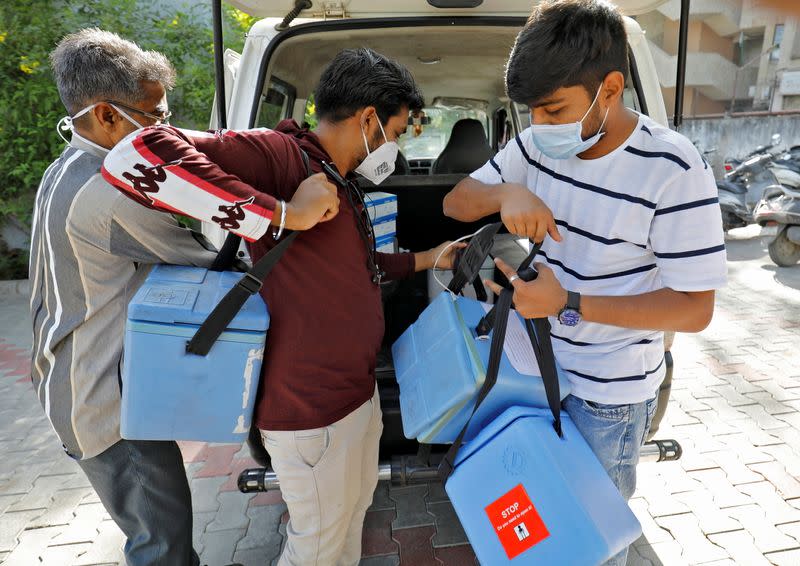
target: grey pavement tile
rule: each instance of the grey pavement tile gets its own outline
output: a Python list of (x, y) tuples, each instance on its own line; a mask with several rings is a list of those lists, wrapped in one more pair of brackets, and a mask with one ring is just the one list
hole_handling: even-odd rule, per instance
[(797, 408), (792, 406), (788, 403), (782, 403), (778, 401), (768, 392), (763, 391), (758, 393), (749, 393), (748, 396), (754, 399), (770, 414), (774, 415), (792, 412), (798, 410)]
[(765, 430), (773, 430), (785, 428), (788, 422), (780, 418), (788, 415), (785, 413), (779, 414), (777, 418), (769, 413), (762, 405), (758, 404), (756, 405), (752, 405), (739, 407), (738, 410), (746, 414), (754, 421), (756, 425)]
[(374, 511), (394, 509), (395, 505), (394, 501), (391, 500), (389, 496), (389, 482), (381, 481), (377, 485), (373, 497), (373, 501), (368, 511)]
[(200, 478), (195, 478), (190, 483), (193, 510), (198, 513), (207, 512), (215, 512), (220, 508), (220, 503), (217, 498), (220, 486), (228, 480), (227, 476), (216, 476), (218, 477)]
[(781, 496), (777, 494), (775, 486), (767, 481), (763, 482), (738, 486), (738, 489), (749, 495), (766, 514), (768, 520), (774, 524), (788, 523), (798, 521), (800, 521), (800, 511), (788, 503)]
[(686, 505), (691, 511), (698, 523), (701, 529), (706, 535), (738, 530), (742, 530), (742, 525), (725, 512), (720, 509), (715, 503), (712, 496), (706, 491), (675, 494), (675, 497)]
[(20, 500), (24, 497), (24, 494), (20, 493), (18, 494), (4, 495), (0, 495), (0, 516), (12, 505)]
[(277, 557), (283, 541), (283, 537), (280, 533), (281, 517), (286, 510), (286, 505), (268, 505), (248, 508), (247, 514), (250, 520), (245, 537), (238, 542), (235, 550), (240, 551), (267, 547), (272, 549), (268, 562)]
[(770, 462), (748, 465), (752, 470), (763, 477), (775, 487), (779, 495), (784, 499), (791, 499), (800, 497), (800, 481), (795, 477), (788, 473), (785, 466), (781, 462), (774, 461)]
[(18, 511), (47, 508), (51, 505), (55, 493), (60, 491), (68, 480), (71, 479), (71, 475), (59, 475), (57, 476), (41, 476), (36, 479), (32, 490), (18, 502), (10, 507), (10, 511)]
[(104, 563), (125, 563), (122, 549), (125, 539), (124, 535), (116, 524), (112, 521), (103, 521), (98, 527), (98, 533), (87, 552), (79, 557), (78, 560), (71, 566), (93, 566)]
[(747, 414), (740, 410), (743, 406), (735, 408), (729, 404), (727, 400), (722, 397), (705, 399), (708, 409), (701, 411), (693, 411), (689, 414), (704, 424), (712, 435), (729, 434), (737, 432), (736, 430), (728, 426), (724, 426), (725, 421), (727, 421), (747, 418)]
[(206, 532), (224, 530), (247, 529), (250, 520), (246, 513), (250, 497), (237, 491), (219, 493), (217, 498), (220, 503), (220, 506), (213, 521), (206, 528)]
[(637, 490), (636, 494), (642, 497), (646, 500), (649, 514), (654, 517), (673, 515), (689, 512), (688, 508), (674, 497), (669, 491), (665, 482), (658, 474), (642, 474), (637, 480)]
[(106, 521), (110, 520), (109, 516), (102, 504), (97, 503), (80, 504), (75, 510), (74, 518), (69, 523), (51, 542), (52, 545), (69, 545), (94, 541), (97, 537), (100, 526)]
[(628, 550), (626, 566), (655, 566), (651, 561), (643, 557), (639, 552), (635, 545), (631, 545)]
[(647, 543), (636, 545), (636, 550), (644, 559), (648, 560), (655, 566), (689, 566), (689, 564), (683, 556), (683, 549), (679, 543), (673, 540), (656, 543)]
[[(734, 407), (746, 405), (750, 405), (756, 403), (756, 400), (745, 395), (736, 390), (734, 386), (726, 383), (726, 384), (718, 386), (713, 388), (728, 404)], [(758, 382), (759, 387), (760, 389), (752, 392), (757, 392), (763, 390), (761, 386), (763, 382)]]
[(725, 474), (726, 478), (731, 484), (736, 485), (759, 482), (763, 481), (763, 477), (753, 471), (743, 463), (736, 452), (728, 450), (706, 454), (706, 456), (715, 461)]
[(715, 560), (723, 560), (729, 558), (727, 551), (709, 541), (700, 528), (697, 519), (691, 514), (655, 518), (656, 522), (671, 533), (682, 549), (683, 559), (692, 564), (698, 564)]
[(389, 555), (387, 556), (380, 556), (374, 557), (362, 558), (358, 566), (400, 566), (400, 559), (399, 555)]
[(435, 520), (436, 533), (432, 539), (433, 545), (436, 548), (468, 544), (469, 542), (458, 517), (451, 503), (449, 502), (441, 502), (437, 503), (428, 503), (428, 512), (433, 515)]
[(782, 432), (779, 430), (772, 430), (775, 434), (771, 434), (759, 427), (752, 421), (747, 419), (731, 421), (730, 425), (743, 433), (750, 443), (759, 448), (784, 443), (776, 434)]
[(75, 517), (74, 513), (81, 502), (89, 492), (85, 489), (69, 489), (54, 493), (53, 497), (44, 514), (32, 521), (29, 528), (45, 527), (59, 525), (68, 525)]
[(450, 501), (443, 484), (437, 481), (438, 482), (432, 482), (428, 484), (429, 488), (428, 494), (425, 500), (429, 503), (436, 503)]
[(206, 532), (203, 537), (204, 549), (200, 557), (202, 564), (217, 565), (223, 565), (231, 563), (237, 543), (245, 536), (245, 529), (234, 529), (236, 530)]
[(27, 530), (23, 532), (19, 535), (19, 542), (12, 550), (4, 562), (4, 566), (30, 566), (41, 561), (41, 557), (51, 540), (61, 529), (61, 527), (46, 528)]
[(264, 547), (251, 548), (242, 550), (235, 550), (233, 557), (233, 562), (241, 564), (244, 566), (261, 566), (269, 564), (275, 556), (274, 553), (274, 548), (266, 546)]
[(50, 546), (44, 549), (40, 556), (41, 565), (45, 566), (49, 565), (56, 566), (66, 566), (71, 565), (78, 561), (79, 557), (87, 552), (91, 547), (91, 543), (79, 543), (77, 544), (70, 544), (54, 546)]
[(798, 541), (798, 548), (800, 548), (800, 522), (794, 522), (790, 523), (777, 525), (778, 530), (783, 533), (789, 536)]
[(797, 566), (800, 562), (800, 548), (795, 550), (792, 550), (766, 554), (765, 556), (769, 559), (770, 563), (776, 566)]
[(761, 550), (758, 549), (749, 533), (744, 531), (733, 532), (710, 535), (709, 538), (713, 543), (725, 549), (738, 563), (750, 566), (770, 566), (769, 560), (765, 558)]
[(639, 521), (642, 528), (643, 533), (642, 537), (636, 542), (644, 542), (655, 543), (675, 540), (669, 532), (658, 525), (649, 513), (647, 502), (643, 497), (634, 497), (629, 502), (630, 507)]
[(730, 515), (736, 519), (753, 539), (755, 546), (763, 553), (793, 549), (798, 547), (798, 541), (778, 530), (759, 506), (745, 506), (726, 510)]
[(202, 554), (204, 549), (203, 536), (209, 523), (214, 520), (217, 512), (193, 512), (193, 546), (198, 555)]
[(392, 525), (392, 529), (398, 529), (434, 525), (434, 516), (427, 512), (425, 500), (428, 490), (428, 485), (419, 485), (396, 488), (390, 488), (389, 496), (396, 503), (397, 516)]
[(40, 509), (36, 510), (22, 511), (13, 513), (7, 512), (0, 517), (2, 521), (2, 527), (0, 530), (0, 552), (13, 550), (18, 545), (17, 537), (22, 533), (29, 523), (41, 515), (44, 511)]

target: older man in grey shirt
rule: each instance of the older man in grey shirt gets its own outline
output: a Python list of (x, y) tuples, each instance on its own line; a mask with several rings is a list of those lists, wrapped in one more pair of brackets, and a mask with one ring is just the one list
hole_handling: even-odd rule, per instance
[[(138, 128), (160, 124), (169, 118), (165, 91), (173, 86), (175, 73), (167, 58), (156, 52), (144, 50), (112, 33), (88, 28), (64, 38), (50, 56), (60, 96), (71, 116), (65, 121), (74, 134), (66, 149), (46, 171), (36, 195), (31, 246), (30, 277), (32, 285), (33, 354), (32, 375), (34, 388), (67, 454), (76, 459), (96, 490), (104, 506), (128, 538), (124, 549), (129, 566), (151, 565), (178, 566), (199, 564), (192, 546), (191, 495), (177, 443), (122, 440), (119, 431), (121, 387), (120, 371), (127, 303), (148, 274), (150, 263), (210, 266), (216, 255), (200, 235), (181, 227), (172, 216), (142, 206), (110, 186), (99, 173), (106, 153), (121, 139)], [(287, 228), (307, 227), (335, 214), (339, 204), (333, 187), (313, 177), (301, 184), (292, 203), (275, 205), (279, 214), (284, 205)], [(275, 211), (266, 211), (257, 233), (245, 234), (253, 240), (265, 234)]]

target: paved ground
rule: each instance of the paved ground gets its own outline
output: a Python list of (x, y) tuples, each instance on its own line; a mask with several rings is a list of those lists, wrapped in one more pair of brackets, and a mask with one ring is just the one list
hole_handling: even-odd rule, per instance
[[(747, 230), (729, 239), (730, 286), (720, 294), (714, 323), (703, 335), (678, 337), (674, 349), (676, 364), (673, 397), (660, 438), (674, 437), (684, 445), (684, 458), (678, 463), (640, 465), (640, 486), (631, 504), (643, 525), (645, 534), (631, 552), (630, 564), (679, 566), (685, 564), (800, 565), (800, 267), (778, 269), (771, 264), (759, 239)], [(32, 392), (27, 379), (29, 338), (25, 299), (7, 285), (0, 290), (0, 561), (9, 566), (114, 564), (121, 561), (122, 535), (110, 520), (75, 464), (64, 456)], [(184, 444), (183, 449), (194, 498), (196, 546), (206, 564), (218, 566), (235, 559), (249, 566), (270, 564), (279, 553), (285, 534), (286, 509), (278, 492), (245, 497), (234, 489), (239, 471), (252, 465), (239, 446)], [(363, 565), (467, 565), (475, 559), (440, 485), (394, 488), (381, 484), (366, 520)]]

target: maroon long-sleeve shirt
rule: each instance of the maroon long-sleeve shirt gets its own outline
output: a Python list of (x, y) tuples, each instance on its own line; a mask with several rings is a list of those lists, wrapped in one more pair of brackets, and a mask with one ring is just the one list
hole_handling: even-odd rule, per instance
[[(326, 426), (344, 417), (372, 396), (375, 384), (374, 373), (376, 357), (383, 338), (384, 324), (380, 292), (367, 266), (367, 252), (357, 228), (357, 213), (340, 187), (340, 212), (335, 218), (300, 234), (266, 280), (261, 292), (271, 317), (255, 414), (257, 427), (269, 430), (302, 430)], [(277, 199), (289, 201), (307, 173), (299, 148), (308, 154), (313, 172), (321, 171), (320, 160), (331, 161), (314, 132), (299, 128), (293, 120), (285, 120), (272, 130), (197, 132), (163, 126), (147, 128), (123, 140), (107, 155), (102, 175), (121, 191), (143, 204), (167, 212), (178, 212), (215, 223), (246, 238), (253, 261), (260, 259), (276, 243), (268, 228)], [(413, 254), (378, 254), (378, 264), (389, 280), (412, 276), (415, 267)]]

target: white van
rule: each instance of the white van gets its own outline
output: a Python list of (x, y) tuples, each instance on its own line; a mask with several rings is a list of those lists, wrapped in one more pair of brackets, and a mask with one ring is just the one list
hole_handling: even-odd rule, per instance
[[(232, 129), (273, 128), (281, 119), (292, 118), (301, 124), (313, 113), (312, 93), (324, 68), (341, 49), (367, 46), (405, 65), (413, 75), (426, 99), (425, 116), (430, 119), (417, 136), (407, 132), (399, 141), (401, 152), (395, 173), (381, 185), (380, 190), (398, 195), (397, 239), (400, 247), (415, 252), (473, 232), (491, 219), (468, 225), (443, 216), (442, 199), (458, 182), (529, 125), (529, 110), (510, 101), (504, 90), (504, 67), (516, 37), (530, 15), (532, 0), (228, 0), (231, 4), (260, 19), (249, 32), (242, 55), (228, 50), (224, 56), (227, 127)], [(626, 17), (631, 71), (625, 95), (626, 105), (666, 125), (667, 115), (656, 72), (644, 33), (636, 21)], [(428, 286), (423, 274), (414, 280), (397, 284), (385, 295), (386, 345), (390, 345), (417, 317), (428, 303)], [(403, 438), (397, 401), (397, 388), (387, 359), (386, 372), (377, 371), (386, 423), (381, 455), (413, 454), (417, 445)], [(666, 0), (615, 0), (627, 17), (648, 12)], [(466, 118), (480, 123), (483, 128), (463, 129), (463, 140), (450, 137), (455, 123)], [(218, 247), (226, 235), (215, 226), (206, 226), (205, 233)], [(211, 127), (217, 126), (215, 104)], [(362, 181), (363, 188), (370, 193), (369, 181)]]

